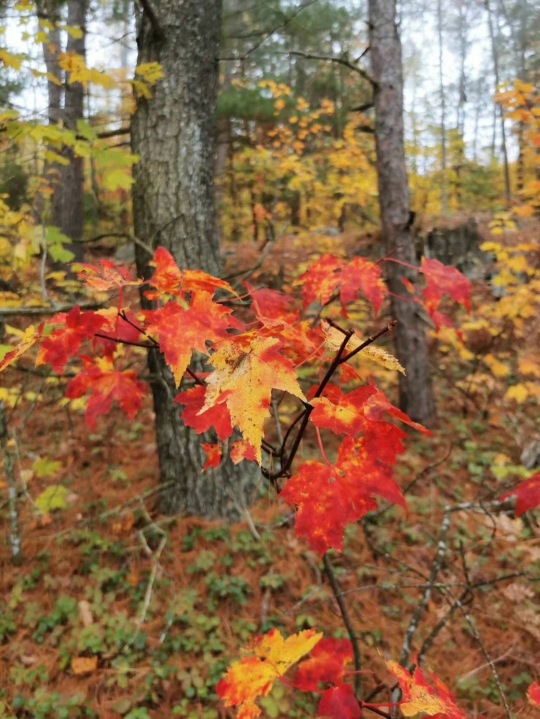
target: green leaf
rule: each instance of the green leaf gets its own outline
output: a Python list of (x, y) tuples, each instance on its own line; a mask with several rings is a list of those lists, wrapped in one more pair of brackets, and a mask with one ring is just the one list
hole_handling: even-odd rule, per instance
[(45, 458), (39, 458), (33, 462), (32, 468), (35, 474), (39, 478), (49, 478), (54, 476), (58, 472), (62, 465), (61, 461), (53, 460), (49, 460)]
[(62, 510), (67, 508), (67, 497), (69, 494), (69, 490), (65, 487), (61, 485), (50, 485), (35, 499), (35, 503), (39, 510), (45, 514), (57, 510)]

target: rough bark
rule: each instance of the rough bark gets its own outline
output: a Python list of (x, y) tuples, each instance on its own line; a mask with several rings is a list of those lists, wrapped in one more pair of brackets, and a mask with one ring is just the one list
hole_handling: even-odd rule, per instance
[(400, 407), (414, 419), (428, 426), (434, 424), (435, 412), (425, 326), (414, 302), (398, 299), (408, 294), (401, 280), (405, 278), (414, 283), (418, 280), (417, 273), (399, 263), (416, 264), (414, 239), (409, 224), (409, 193), (404, 151), (403, 100), (403, 85), (401, 45), (396, 23), (396, 0), (369, 0), (370, 46), (376, 118), (375, 127), (378, 185), (382, 230), (387, 256), (398, 262), (387, 262), (387, 284), (392, 295), (391, 310), (398, 323), (395, 333), (395, 347), (397, 356), (407, 372), (406, 377), (400, 377)]
[[(132, 123), (132, 148), (141, 159), (136, 166), (133, 197), (135, 235), (152, 247), (165, 246), (183, 268), (200, 268), (217, 276), (221, 270), (214, 221), (214, 189), (215, 115), (221, 7), (221, 0), (153, 0), (150, 15), (147, 8), (141, 17), (138, 32), (138, 62), (158, 61), (166, 75), (153, 89), (153, 97), (149, 100), (139, 99)], [(163, 512), (238, 519), (256, 491), (258, 472), (233, 466), (229, 459), (217, 469), (200, 473), (205, 460), (201, 443), (212, 439), (198, 436), (179, 422), (179, 405), (172, 403), (177, 389), (160, 353), (152, 352), (149, 357), (149, 367), (154, 378), (152, 388), (156, 421), (156, 435), (162, 487), (158, 507)], [(149, 255), (138, 245), (136, 255), (139, 272), (147, 275)]]

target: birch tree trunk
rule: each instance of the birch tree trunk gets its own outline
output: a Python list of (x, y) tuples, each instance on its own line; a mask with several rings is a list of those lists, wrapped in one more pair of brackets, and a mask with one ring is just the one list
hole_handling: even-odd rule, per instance
[[(151, 8), (144, 3), (138, 30), (138, 63), (159, 61), (165, 76), (154, 88), (151, 100), (139, 99), (132, 123), (132, 148), (141, 159), (135, 167), (135, 181), (133, 195), (135, 235), (153, 248), (163, 246), (171, 252), (181, 268), (199, 268), (216, 275), (221, 271), (214, 217), (215, 114), (218, 77), (218, 56), (221, 25), (221, 0), (153, 0)], [(149, 368), (154, 378), (152, 388), (156, 421), (156, 432), (162, 489), (159, 499), (159, 509), (166, 513), (179, 513), (238, 520), (251, 500), (260, 477), (253, 465), (235, 467), (228, 459), (218, 468), (200, 472), (205, 460), (201, 444), (214, 439), (198, 436), (179, 421), (179, 405), (173, 402), (177, 389), (161, 355), (153, 350), (149, 356)], [(148, 277), (148, 253), (137, 244), (136, 256), (139, 273)]]
[(414, 283), (418, 281), (417, 273), (401, 264), (416, 265), (414, 238), (410, 226), (409, 194), (404, 149), (403, 100), (403, 83), (401, 45), (396, 22), (396, 0), (369, 0), (370, 52), (374, 85), (374, 100), (376, 117), (375, 128), (379, 201), (383, 236), (387, 255), (398, 262), (387, 262), (387, 282), (391, 294), (391, 312), (398, 323), (395, 333), (395, 349), (400, 362), (406, 369), (406, 377), (400, 376), (400, 407), (415, 420), (429, 427), (436, 421), (425, 326), (416, 304), (406, 297), (407, 292), (401, 280), (405, 278)]

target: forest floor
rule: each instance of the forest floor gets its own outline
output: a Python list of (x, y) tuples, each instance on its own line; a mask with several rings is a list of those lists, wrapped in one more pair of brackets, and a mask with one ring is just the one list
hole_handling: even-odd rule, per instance
[[(19, 506), (23, 564), (11, 564), (6, 482), (0, 478), (0, 595), (0, 717), (53, 718), (90, 717), (140, 719), (233, 717), (218, 702), (214, 687), (226, 668), (253, 635), (277, 627), (287, 634), (313, 626), (330, 636), (347, 637), (337, 602), (319, 558), (295, 537), (290, 509), (269, 491), (251, 513), (256, 532), (245, 523), (230, 527), (218, 522), (160, 516), (153, 510), (158, 478), (150, 398), (135, 421), (128, 422), (116, 409), (90, 433), (79, 410), (61, 403), (62, 385), (34, 374), (9, 371), (5, 381), (23, 388), (23, 397), (8, 417), (26, 493)], [(344, 553), (331, 555), (335, 576), (350, 613), (362, 652), (362, 694), (382, 703), (391, 701), (392, 681), (384, 667), (384, 659), (400, 659), (404, 638), (420, 599), (426, 595), (440, 537), (445, 505), (494, 500), (528, 473), (521, 465), (516, 429), (538, 432), (536, 403), (528, 401), (511, 411), (500, 404), (506, 381), (501, 377), (485, 396), (456, 389), (471, 374), (471, 366), (433, 340), (432, 353), (439, 419), (432, 438), (412, 435), (396, 475), (407, 496), (408, 512), (384, 506), (347, 530)], [(524, 696), (529, 683), (539, 679), (540, 633), (540, 530), (533, 516), (486, 510), (451, 512), (444, 560), (432, 586), (425, 613), (412, 635), (412, 656), (425, 649), (424, 663), (448, 684), (464, 711), (473, 718), (507, 718), (498, 689), (502, 687), (515, 717), (525, 719), (539, 716)], [(261, 703), (266, 716), (277, 718), (315, 716), (317, 699), (279, 683)], [(307, 245), (288, 240), (275, 245), (249, 281), (281, 283), (279, 267), (297, 267), (305, 257)], [(254, 265), (261, 252), (248, 245), (231, 257), (231, 264)], [(332, 251), (338, 240), (316, 238), (318, 251)], [(48, 491), (49, 511), (43, 511), (43, 492)]]

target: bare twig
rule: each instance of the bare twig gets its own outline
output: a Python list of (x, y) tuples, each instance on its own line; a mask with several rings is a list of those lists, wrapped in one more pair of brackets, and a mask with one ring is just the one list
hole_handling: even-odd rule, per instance
[(343, 596), (340, 589), (327, 551), (323, 556), (323, 565), (335, 598), (339, 606), (342, 618), (350, 639), (353, 651), (355, 671), (354, 680), (354, 688), (357, 699), (361, 699), (361, 676), (360, 672), (362, 667), (360, 646)]
[(404, 638), (400, 660), (401, 666), (406, 666), (410, 655), (412, 641), (431, 596), (437, 577), (441, 569), (447, 550), (446, 540), (450, 524), (450, 514), (445, 512), (439, 532), (437, 548), (433, 561), (429, 579), (421, 599), (411, 619)]

